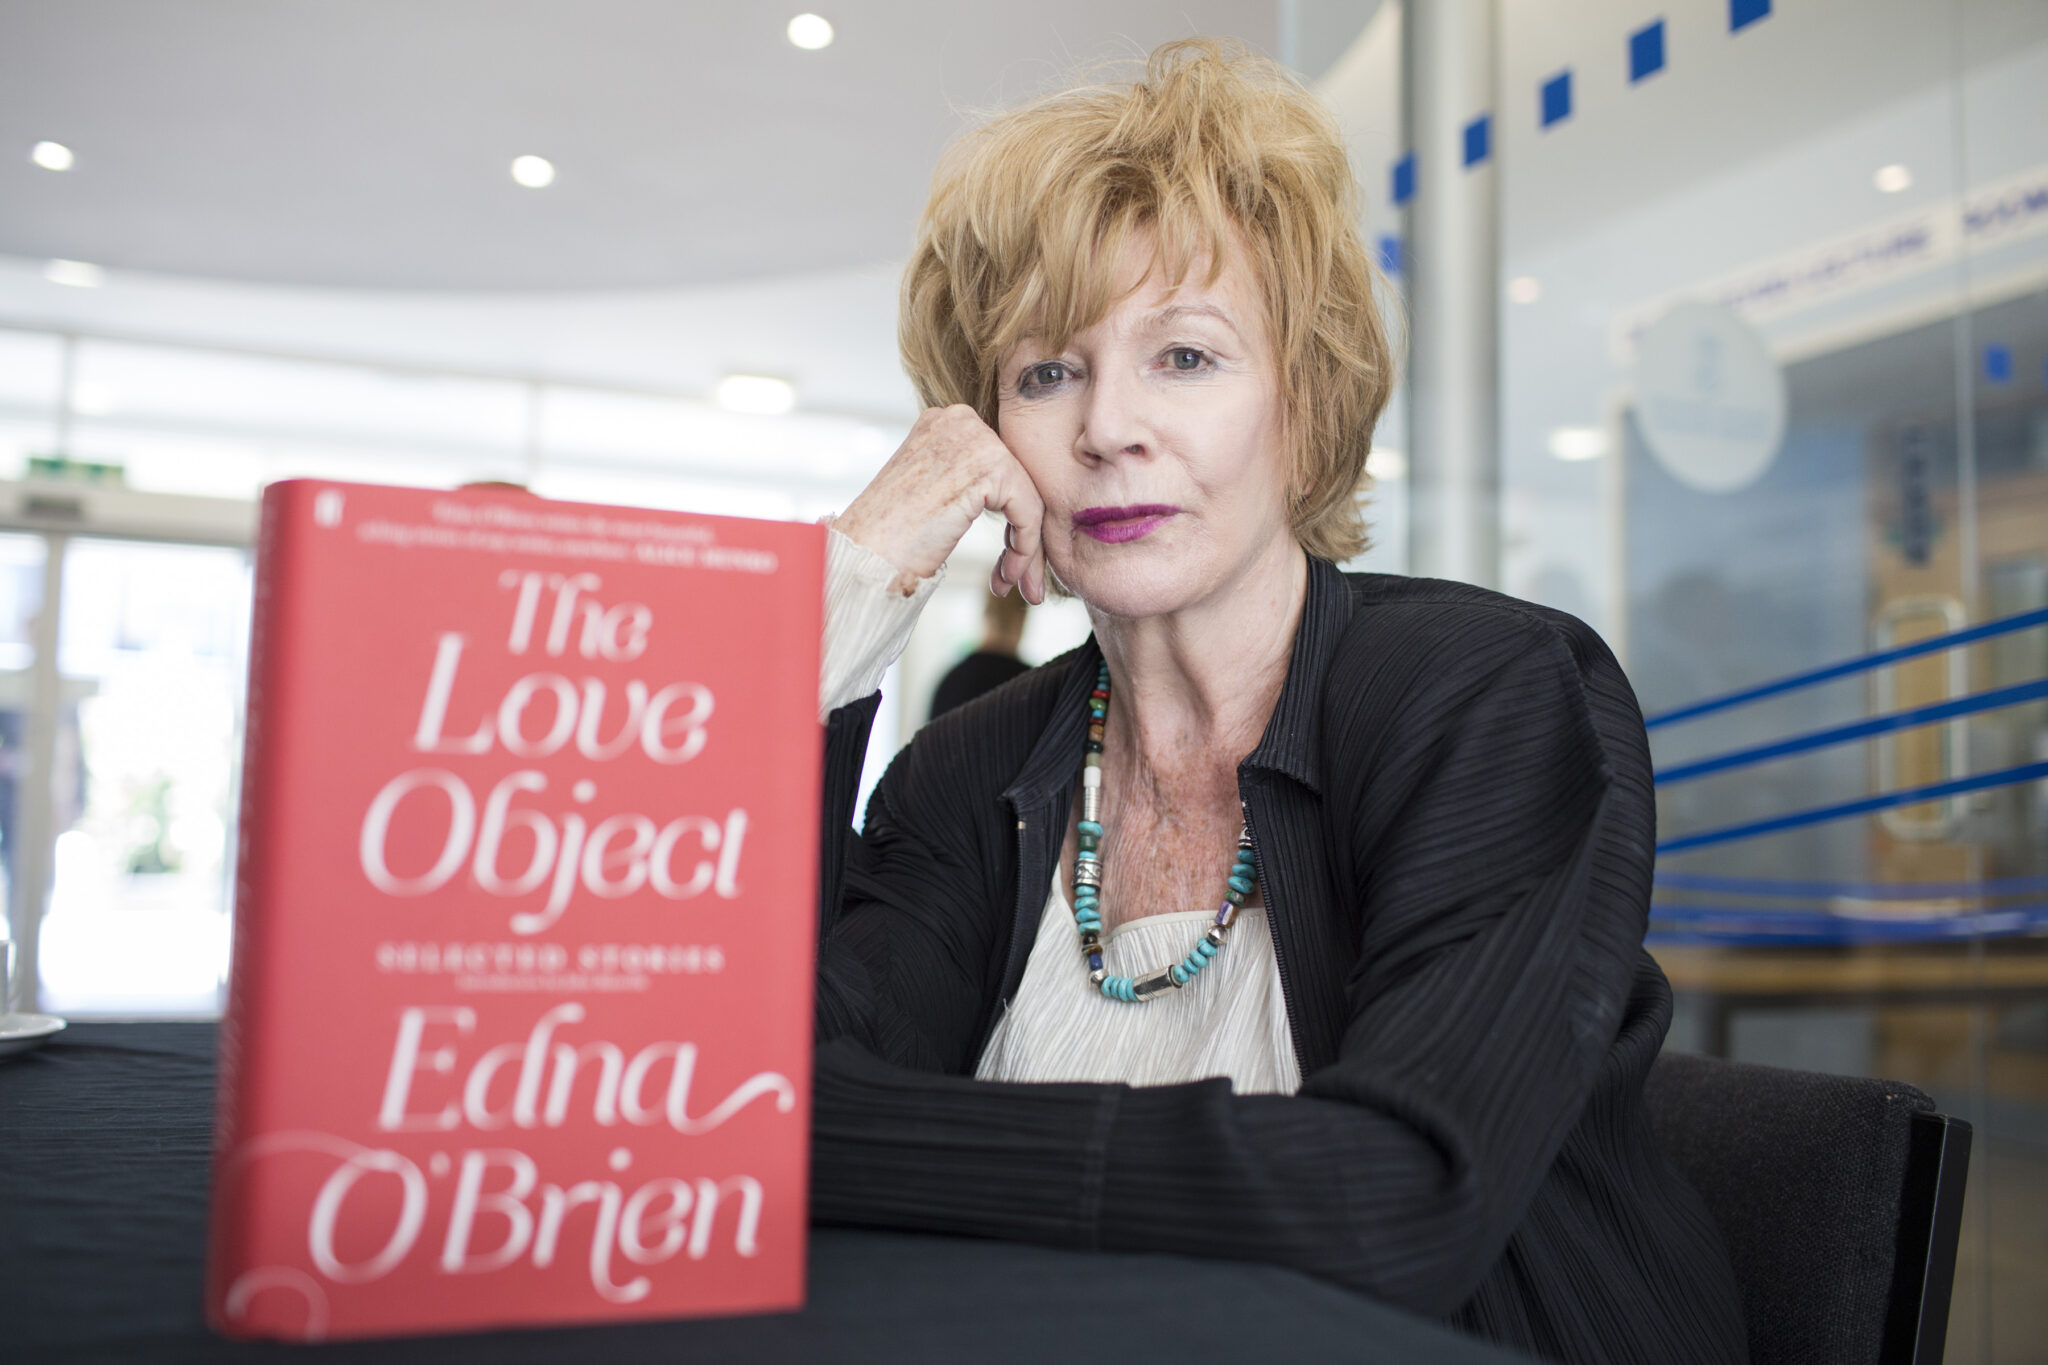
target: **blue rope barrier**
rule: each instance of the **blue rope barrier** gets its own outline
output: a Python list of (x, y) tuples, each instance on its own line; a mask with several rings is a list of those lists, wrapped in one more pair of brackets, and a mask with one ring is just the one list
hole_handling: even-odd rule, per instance
[(1657, 853), (1668, 854), (1702, 846), (1748, 838), (1875, 811), (1934, 800), (1971, 791), (2048, 777), (2048, 760), (1864, 798), (1853, 801), (1686, 836), (1658, 844)]
[(2048, 893), (2048, 876), (2038, 876), (1945, 883), (1928, 882), (1878, 883), (1742, 878), (1710, 874), (1660, 871), (1655, 874), (1655, 885), (1663, 889), (1743, 896), (1768, 896), (1798, 899), (1921, 900), (1968, 898), (1978, 900), (2007, 896)]
[(1899, 711), (1681, 765), (1655, 774), (1655, 785), (1665, 785), (1830, 746), (2048, 697), (2048, 677), (1967, 696)]
[(1895, 662), (2034, 627), (2048, 625), (2048, 607), (2016, 615), (1830, 665), (1646, 718), (1645, 725), (1649, 730), (1692, 719), (1787, 692), (1882, 667)]

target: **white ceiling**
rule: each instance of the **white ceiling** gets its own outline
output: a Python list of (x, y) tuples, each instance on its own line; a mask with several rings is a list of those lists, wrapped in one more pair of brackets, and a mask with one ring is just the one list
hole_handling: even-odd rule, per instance
[[(784, 0), (783, 4), (605, 0), (0, 0), (0, 256), (83, 259), (112, 269), (264, 283), (397, 290), (621, 290), (688, 286), (870, 266), (904, 256), (937, 154), (975, 110), (1017, 100), (1086, 61), (1141, 53), (1161, 41), (1198, 32), (1235, 36), (1269, 53), (1279, 39), (1276, 0), (1036, 0), (1018, 5), (889, 0)], [(838, 41), (820, 52), (800, 51), (784, 38), (786, 19), (810, 3), (835, 23)], [(559, 178), (539, 192), (514, 185), (507, 166), (526, 152), (551, 158)], [(71, 146), (78, 164), (61, 175), (33, 167), (26, 152), (40, 138)], [(1373, 6), (1325, 3), (1308, 8), (1319, 33)]]

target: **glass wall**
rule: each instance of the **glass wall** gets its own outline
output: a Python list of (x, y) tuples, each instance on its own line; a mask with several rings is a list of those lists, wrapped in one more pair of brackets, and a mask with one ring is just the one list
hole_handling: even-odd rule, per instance
[[(2037, 1360), (2048, 1326), (2048, 949), (2048, 787), (2030, 767), (2048, 759), (2048, 628), (2010, 630), (1962, 646), (1909, 654), (1914, 642), (2048, 609), (2048, 6), (1987, 0), (1808, 0), (1800, 4), (1515, 0), (1500, 7), (1498, 90), (1503, 573), (1507, 590), (1583, 615), (1620, 651), (1653, 726), (1662, 840), (1654, 944), (1681, 1001), (1671, 1043), (1760, 1062), (1905, 1079), (1977, 1128), (1949, 1351), (1957, 1362)], [(1891, 650), (1906, 656), (1665, 725), (1658, 718), (1786, 678)], [(1824, 731), (1904, 714), (1900, 725), (1830, 740)], [(1714, 767), (1732, 754), (1783, 740), (1787, 751)], [(1873, 798), (1931, 787), (1930, 800), (1885, 804)]]

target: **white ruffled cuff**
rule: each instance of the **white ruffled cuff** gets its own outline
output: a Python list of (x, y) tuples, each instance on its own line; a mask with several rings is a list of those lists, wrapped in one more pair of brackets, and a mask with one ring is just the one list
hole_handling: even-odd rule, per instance
[(905, 574), (884, 557), (850, 539), (834, 527), (828, 529), (823, 643), (819, 703), (821, 720), (837, 708), (877, 691), (889, 667), (901, 656), (926, 601), (945, 574), (945, 567), (920, 580), (907, 597), (893, 586)]

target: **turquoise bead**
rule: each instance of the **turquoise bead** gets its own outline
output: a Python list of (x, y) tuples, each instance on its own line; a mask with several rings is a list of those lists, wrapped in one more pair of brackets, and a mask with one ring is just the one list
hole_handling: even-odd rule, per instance
[(1185, 984), (1190, 974), (1183, 967), (1175, 966), (1169, 970), (1170, 979), (1178, 986)]
[(1229, 880), (1228, 884), (1232, 890), (1236, 891), (1243, 895), (1250, 895), (1256, 885), (1250, 880), (1240, 876), (1233, 875)]
[(1089, 820), (1081, 820), (1077, 826), (1080, 833), (1092, 836), (1101, 836), (1104, 832), (1104, 827), (1100, 822)]
[(1202, 956), (1205, 960), (1214, 956), (1217, 947), (1204, 939), (1198, 942), (1194, 951)]

